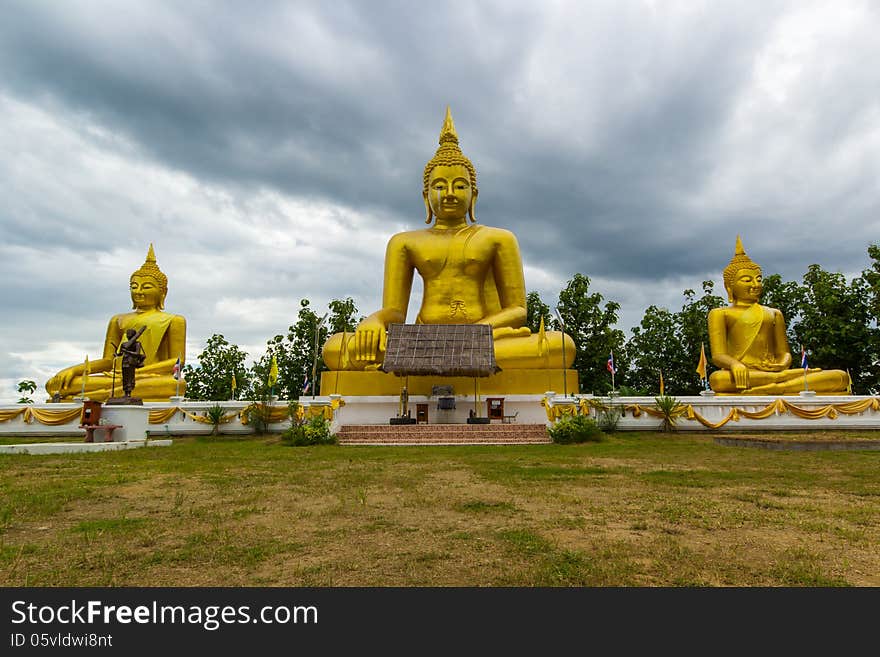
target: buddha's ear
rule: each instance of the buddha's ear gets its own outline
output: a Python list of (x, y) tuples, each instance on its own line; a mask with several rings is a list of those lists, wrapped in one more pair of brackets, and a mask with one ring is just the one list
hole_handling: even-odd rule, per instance
[(478, 194), (478, 190), (474, 190), (468, 211), (469, 218), (473, 223), (477, 222), (475, 215), (475, 206)]
[(431, 224), (432, 222), (433, 216), (429, 201), (427, 192), (423, 191), (423, 199), (425, 204), (426, 212), (426, 217), (425, 224)]
[(728, 298), (729, 303), (733, 304), (734, 302), (733, 294), (732, 292), (732, 288), (726, 286), (725, 288), (727, 292)]

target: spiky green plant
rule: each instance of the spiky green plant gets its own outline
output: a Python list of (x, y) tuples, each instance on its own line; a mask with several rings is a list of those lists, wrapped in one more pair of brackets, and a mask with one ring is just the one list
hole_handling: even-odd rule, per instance
[(665, 432), (672, 432), (676, 431), (677, 421), (685, 413), (685, 407), (674, 397), (667, 395), (662, 395), (655, 398), (656, 409), (661, 413), (661, 422), (660, 431)]
[(212, 422), (212, 436), (215, 436), (219, 434), (219, 425), (223, 422), (226, 412), (222, 405), (218, 403), (211, 406), (206, 409), (206, 417)]

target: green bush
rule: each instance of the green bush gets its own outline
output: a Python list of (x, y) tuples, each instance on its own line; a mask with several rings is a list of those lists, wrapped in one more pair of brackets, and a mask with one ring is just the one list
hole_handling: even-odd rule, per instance
[(617, 430), (618, 423), (622, 416), (623, 412), (622, 406), (618, 405), (611, 405), (597, 409), (597, 423), (601, 430), (606, 433), (612, 433)]
[(288, 405), (288, 417), (291, 422), (291, 426), (297, 424), (298, 420), (297, 416), (300, 404), (298, 400), (289, 400)]
[(601, 398), (593, 397), (588, 397), (584, 399), (589, 407), (595, 414), (597, 424), (604, 433), (613, 433), (617, 428), (619, 421), (623, 415), (623, 405), (618, 403), (610, 403), (605, 401)]
[(245, 413), (248, 426), (252, 427), (257, 435), (264, 435), (268, 430), (270, 422), (271, 412), (271, 408), (267, 402), (263, 401), (256, 401), (245, 409)]
[(594, 420), (584, 415), (565, 415), (549, 428), (550, 435), (554, 442), (560, 444), (591, 442), (600, 442), (603, 438), (603, 432)]
[(301, 423), (294, 422), (291, 427), (282, 434), (282, 440), (287, 443), (297, 446), (306, 446), (332, 444), (336, 444), (336, 438), (330, 434), (330, 426), (328, 421), (323, 417), (317, 416)]
[(625, 385), (620, 385), (618, 389), (619, 396), (624, 397), (631, 397), (648, 396), (648, 391), (644, 389), (629, 386)]

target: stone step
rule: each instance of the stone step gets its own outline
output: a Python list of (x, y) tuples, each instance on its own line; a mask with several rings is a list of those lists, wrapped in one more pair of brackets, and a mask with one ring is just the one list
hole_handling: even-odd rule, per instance
[(528, 444), (546, 444), (551, 442), (544, 424), (500, 424), (478, 425), (456, 424), (422, 424), (418, 425), (343, 425), (336, 435), (340, 445), (445, 445), (488, 444), (505, 445)]

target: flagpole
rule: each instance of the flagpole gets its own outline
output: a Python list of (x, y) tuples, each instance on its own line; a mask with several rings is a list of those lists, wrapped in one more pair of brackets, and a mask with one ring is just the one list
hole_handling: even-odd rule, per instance
[(89, 374), (89, 365), (88, 354), (85, 359), (85, 366), (82, 379), (83, 377), (81, 396), (84, 400), (85, 396), (86, 380)]
[(180, 379), (182, 371), (182, 366), (180, 363), (180, 351), (178, 354), (178, 360), (177, 358), (179, 368), (177, 373), (176, 380), (176, 396), (179, 397)]
[(807, 368), (806, 353), (802, 344), (802, 365), (804, 372), (804, 391), (806, 392), (808, 391), (807, 374)]
[(116, 367), (116, 363), (117, 355), (114, 351), (114, 355), (111, 362), (112, 366), (112, 376), (111, 389), (111, 393), (110, 397), (113, 398), (115, 397), (115, 385)]
[(616, 391), (615, 390), (615, 376), (616, 366), (614, 362), (613, 355), (613, 349), (610, 350), (610, 351), (612, 363), (611, 371), (612, 379), (612, 392)]
[(339, 371), (344, 365), (344, 361), (347, 360), (347, 331), (343, 329), (342, 336), (343, 334), (340, 350), (340, 364), (335, 373), (334, 393), (338, 394), (338, 387)]
[(316, 388), (317, 364), (318, 352), (317, 354), (320, 332), (321, 328), (329, 313), (325, 313), (319, 320), (316, 314), (314, 315), (315, 321), (315, 336), (313, 357), (312, 380), (312, 399), (315, 399)]
[(562, 338), (562, 360), (563, 358), (562, 366), (563, 388), (563, 396), (567, 398), (567, 377), (565, 355), (565, 325), (562, 319), (561, 313), (557, 305), (554, 309), (560, 325), (560, 329), (563, 333)]

